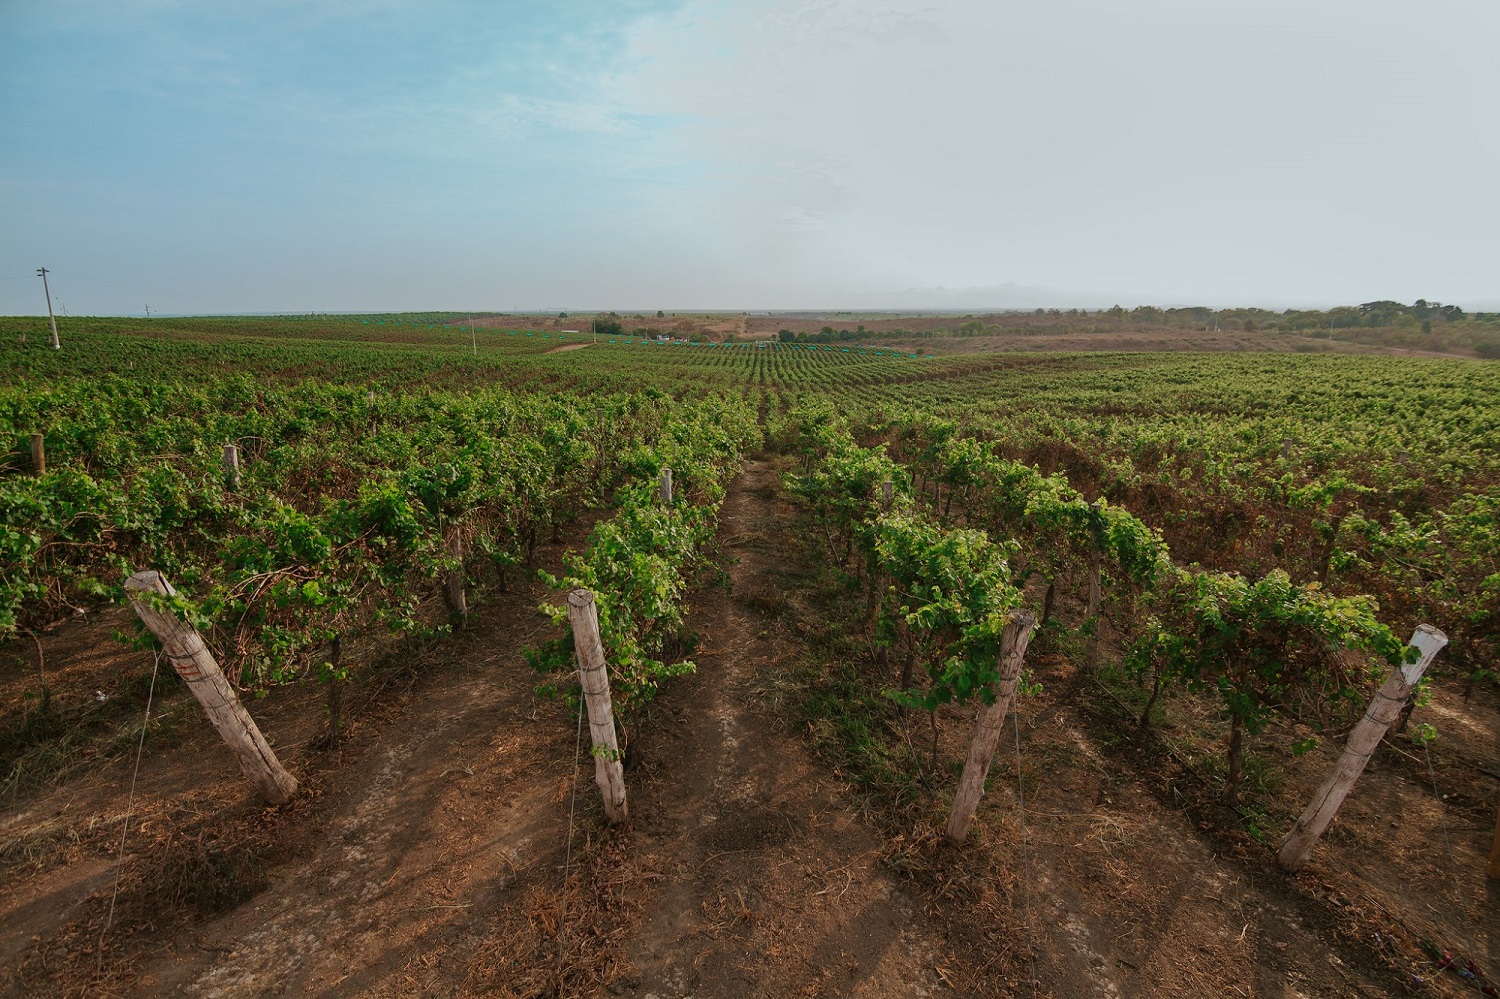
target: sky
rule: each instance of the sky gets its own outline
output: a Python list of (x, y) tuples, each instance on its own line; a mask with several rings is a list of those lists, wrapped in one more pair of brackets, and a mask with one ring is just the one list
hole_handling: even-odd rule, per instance
[(882, 0), (125, 0), (0, 0), (0, 315), (46, 311), (36, 267), (47, 266), (55, 302), (71, 314), (426, 310), (954, 309), (1163, 305), (1297, 307), (1423, 299), (1500, 309), (1500, 59), (1500, 3), (1480, 0), (1053, 0), (905, 3)]

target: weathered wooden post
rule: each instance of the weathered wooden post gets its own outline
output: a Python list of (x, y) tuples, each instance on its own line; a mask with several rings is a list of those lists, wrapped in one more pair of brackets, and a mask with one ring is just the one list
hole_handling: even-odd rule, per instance
[(586, 702), (596, 774), (596, 782), (600, 789), (607, 818), (613, 824), (623, 823), (629, 818), (622, 762), (616, 734), (606, 666), (593, 594), (584, 588), (570, 591), (567, 599), (569, 620), (573, 633), (581, 684)]
[(1092, 670), (1097, 666), (1102, 598), (1102, 548), (1099, 526), (1100, 504), (1094, 503), (1089, 505), (1090, 515), (1090, 559), (1088, 573), (1088, 593), (1087, 620), (1091, 629), (1087, 639), (1087, 666)]
[(882, 494), (884, 507), (887, 512), (892, 508), (894, 497), (894, 484), (892, 480), (887, 479), (882, 482)]
[(960, 844), (965, 840), (984, 792), (984, 786), (1019, 680), (1028, 644), (1036, 623), (1034, 615), (1029, 610), (1021, 609), (1012, 612), (1002, 633), (998, 677), (994, 685), (995, 703), (979, 708), (965, 763), (948, 822), (946, 836), (951, 843)]
[(447, 571), (445, 578), (445, 599), (455, 625), (460, 626), (466, 621), (467, 607), (463, 567), (463, 546), (460, 532), (455, 529), (448, 539), (448, 550), (451, 557), (457, 561), (457, 566)]
[(1289, 872), (1297, 871), (1307, 862), (1316, 843), (1332, 820), (1400, 710), (1411, 690), (1419, 681), (1436, 655), (1448, 642), (1446, 635), (1432, 625), (1422, 624), (1417, 627), (1410, 643), (1420, 651), (1419, 660), (1393, 669), (1358, 723), (1351, 732), (1341, 758), (1282, 842), (1277, 857), (1278, 866)]
[(223, 447), (222, 465), (226, 483), (231, 490), (237, 490), (240, 486), (239, 451), (238, 446), (234, 443), (226, 443)]
[(672, 469), (669, 467), (664, 467), (660, 475), (659, 494), (661, 502), (665, 505), (671, 505), (673, 497), (673, 488)]
[(40, 433), (35, 433), (31, 436), (30, 447), (33, 473), (38, 476), (44, 474), (46, 469), (44, 439), (44, 435)]
[[(238, 759), (242, 771), (265, 801), (280, 805), (290, 799), (297, 789), (297, 782), (283, 767), (239, 699), (196, 629), (172, 615), (158, 610), (148, 600), (131, 597), (131, 604), (137, 615), (162, 643), (165, 656), (202, 706), (211, 722)], [(124, 584), (127, 593), (175, 595), (175, 591), (159, 571), (143, 570), (132, 575)]]

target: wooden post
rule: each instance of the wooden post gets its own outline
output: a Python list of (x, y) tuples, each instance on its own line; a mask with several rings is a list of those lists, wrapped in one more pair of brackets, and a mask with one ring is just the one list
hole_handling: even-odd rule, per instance
[[(132, 597), (131, 604), (136, 613), (164, 646), (164, 655), (204, 709), (210, 721), (237, 757), (242, 771), (265, 801), (280, 805), (290, 799), (297, 789), (297, 782), (283, 767), (239, 699), (196, 629), (172, 615), (158, 610), (150, 602)], [(124, 584), (127, 593), (174, 595), (175, 591), (159, 571), (143, 570), (132, 575)]]
[(1500, 880), (1500, 812), (1497, 812), (1497, 819), (1487, 870), (1487, 878)]
[(887, 479), (882, 482), (883, 505), (886, 511), (890, 510), (893, 504), (894, 496), (894, 484), (892, 480)]
[(1028, 644), (1036, 623), (1034, 615), (1030, 611), (1022, 609), (1012, 612), (1002, 634), (998, 677), (994, 685), (995, 703), (979, 708), (964, 767), (951, 811), (946, 834), (951, 843), (960, 844), (965, 840), (984, 792), (984, 786), (1019, 680)]
[(445, 595), (447, 605), (456, 625), (460, 626), (466, 621), (467, 609), (463, 567), (463, 547), (460, 533), (456, 529), (448, 538), (448, 548), (450, 556), (458, 561), (458, 566), (447, 571), (445, 579)]
[(1090, 560), (1088, 574), (1088, 593), (1087, 620), (1090, 624), (1091, 632), (1087, 639), (1087, 665), (1091, 670), (1097, 667), (1101, 608), (1102, 604), (1102, 546), (1100, 541), (1098, 521), (1100, 508), (1098, 503), (1090, 504)]
[(1277, 857), (1278, 866), (1289, 872), (1297, 871), (1307, 862), (1315, 845), (1330, 823), (1403, 705), (1412, 688), (1416, 685), (1436, 655), (1448, 642), (1446, 635), (1430, 624), (1418, 625), (1410, 643), (1421, 652), (1416, 662), (1394, 668), (1359, 722), (1351, 732), (1341, 758), (1282, 842)]
[(228, 486), (231, 490), (237, 490), (240, 486), (239, 453), (237, 445), (233, 443), (226, 443), (223, 447), (223, 455), (222, 462), (225, 479)]
[(576, 589), (568, 594), (568, 614), (573, 633), (581, 684), (586, 701), (597, 782), (600, 789), (607, 818), (614, 825), (629, 819), (621, 756), (618, 746), (606, 667), (593, 595), (587, 589)]
[(673, 497), (673, 490), (672, 469), (669, 467), (664, 467), (661, 472), (659, 490), (660, 500), (665, 505), (671, 505)]
[(46, 465), (45, 458), (44, 435), (40, 433), (34, 433), (31, 438), (30, 447), (33, 473), (38, 476), (44, 474)]

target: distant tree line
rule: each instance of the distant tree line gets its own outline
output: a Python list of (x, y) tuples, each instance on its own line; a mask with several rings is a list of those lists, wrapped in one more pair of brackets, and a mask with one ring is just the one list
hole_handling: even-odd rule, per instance
[[(820, 343), (862, 341), (875, 335), (866, 330), (863, 324), (859, 324), (855, 330), (839, 329), (825, 325), (817, 333), (799, 332), (784, 328), (778, 332), (778, 338), (781, 342)], [(879, 335), (886, 339), (905, 335), (905, 331), (888, 331)]]
[(1466, 313), (1461, 307), (1420, 299), (1409, 305), (1388, 299), (1322, 310), (1271, 310), (1255, 308), (1215, 309), (1203, 306), (1168, 308), (1141, 305), (1130, 310), (1118, 305), (1094, 312), (1078, 309), (1037, 309), (1032, 312), (962, 317), (954, 326), (935, 331), (938, 336), (1040, 336), (1061, 329), (1076, 332), (1104, 333), (1114, 330), (1171, 327), (1223, 332), (1291, 333), (1321, 338), (1439, 350), (1471, 348), (1483, 357), (1500, 357), (1500, 312)]
[[(1117, 305), (1098, 314), (1117, 321), (1133, 321), (1155, 325), (1180, 325), (1246, 329), (1284, 330), (1374, 328), (1460, 322), (1469, 318), (1461, 307), (1422, 299), (1410, 305), (1388, 300), (1373, 301), (1354, 306), (1343, 306), (1325, 310), (1287, 310), (1283, 312), (1254, 308), (1216, 310), (1206, 307), (1190, 307), (1163, 309), (1151, 306), (1142, 306), (1129, 310)], [(1472, 319), (1482, 322), (1500, 322), (1500, 313), (1475, 313)], [(1062, 315), (1056, 310), (1051, 310), (1050, 315)]]

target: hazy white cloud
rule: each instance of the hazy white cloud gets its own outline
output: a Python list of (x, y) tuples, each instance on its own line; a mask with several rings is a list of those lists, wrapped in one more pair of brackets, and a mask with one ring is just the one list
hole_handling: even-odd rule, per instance
[(1004, 284), (1220, 300), (1336, 300), (1379, 295), (1493, 296), (1498, 257), (1488, 233), (1500, 226), (1500, 199), (1489, 179), (1500, 156), (1500, 133), (1485, 121), (1500, 75), (1485, 49), (1500, 27), (1500, 7), (1447, 0), (1417, 8), (1391, 3), (1188, 2), (943, 3), (929, 6), (837, 0), (813, 4), (782, 0), (753, 6), (698, 5), (640, 25), (633, 42), (650, 56), (630, 85), (639, 103), (690, 117), (679, 155), (706, 157), (723, 177), (703, 213), (748, 248), (792, 256), (840, 295), (904, 285), (984, 288)]

